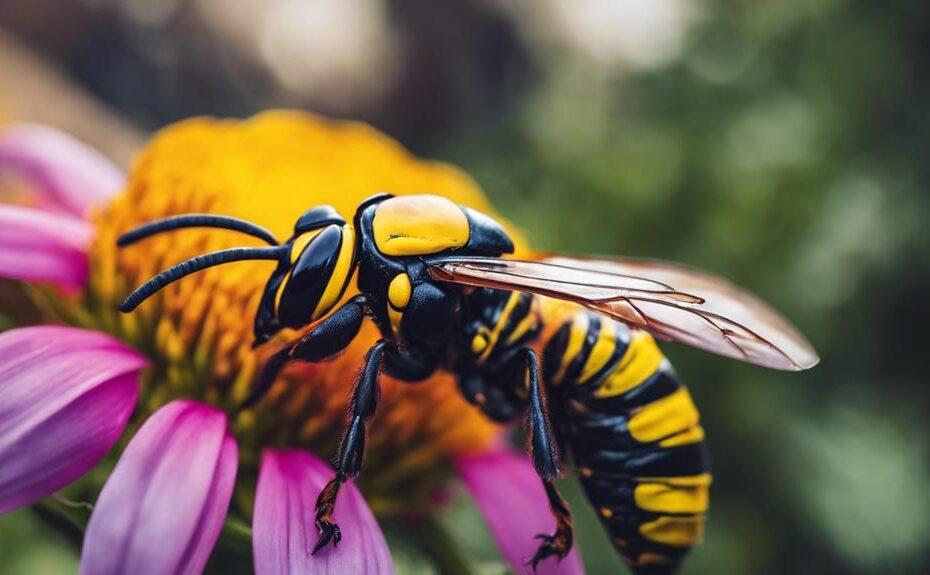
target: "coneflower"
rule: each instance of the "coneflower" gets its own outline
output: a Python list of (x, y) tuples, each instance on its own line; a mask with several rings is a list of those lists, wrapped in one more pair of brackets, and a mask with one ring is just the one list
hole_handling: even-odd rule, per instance
[[(139, 156), (127, 178), (103, 157), (65, 135), (41, 126), (13, 125), (0, 129), (0, 190), (15, 190), (0, 207), (0, 277), (19, 281), (45, 324), (0, 332), (0, 514), (27, 505), (76, 482), (72, 490), (95, 504), (84, 534), (81, 569), (86, 574), (201, 573), (225, 524), (250, 526), (256, 573), (392, 573), (391, 555), (376, 518), (428, 516), (437, 512), (436, 495), (458, 476), (476, 500), (507, 562), (521, 574), (537, 545), (532, 536), (553, 531), (545, 495), (528, 458), (505, 447), (500, 430), (460, 398), (453, 378), (442, 374), (414, 387), (385, 377), (382, 402), (372, 427), (362, 477), (342, 490), (335, 517), (345, 532), (341, 544), (309, 555), (317, 536), (313, 519), (314, 501), (333, 471), (324, 461), (334, 454), (345, 420), (350, 387), (365, 353), (378, 335), (366, 328), (346, 353), (327, 363), (289, 366), (256, 409), (236, 412), (273, 344), (251, 350), (251, 322), (272, 263), (253, 261), (207, 270), (165, 289), (131, 316), (119, 314), (116, 306), (131, 288), (168, 266), (204, 252), (242, 245), (242, 236), (221, 230), (187, 230), (155, 237), (143, 244), (117, 252), (116, 237), (138, 224), (178, 213), (210, 212), (246, 218), (286, 238), (297, 216), (313, 205), (330, 204), (350, 218), (360, 200), (379, 192), (439, 194), (486, 212), (492, 211), (472, 180), (451, 166), (418, 160), (387, 137), (362, 124), (329, 122), (300, 113), (274, 112), (245, 121), (191, 120), (162, 130)], [(575, 552), (560, 563), (553, 558), (540, 565), (539, 573), (579, 573), (581, 563)], [(521, 250), (526, 248), (519, 234), (511, 232)]]

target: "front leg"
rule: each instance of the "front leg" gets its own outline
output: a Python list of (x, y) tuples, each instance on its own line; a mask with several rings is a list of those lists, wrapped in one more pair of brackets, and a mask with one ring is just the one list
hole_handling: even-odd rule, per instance
[(349, 408), (349, 424), (343, 436), (337, 457), (338, 467), (335, 476), (322, 490), (316, 502), (316, 523), (319, 533), (319, 538), (312, 552), (316, 553), (330, 543), (337, 545), (341, 538), (341, 532), (333, 517), (336, 499), (341, 486), (347, 479), (356, 477), (360, 470), (364, 454), (366, 427), (375, 412), (380, 395), (379, 379), (386, 351), (395, 348), (392, 342), (382, 340), (370, 349), (366, 357), (364, 366), (359, 374), (353, 390)]
[(345, 349), (357, 336), (365, 316), (369, 313), (367, 299), (360, 294), (350, 300), (311, 331), (294, 343), (286, 345), (269, 358), (263, 368), (257, 384), (248, 397), (241, 403), (239, 410), (246, 409), (254, 405), (264, 397), (282, 369), (291, 361), (296, 360), (311, 362), (321, 362)]

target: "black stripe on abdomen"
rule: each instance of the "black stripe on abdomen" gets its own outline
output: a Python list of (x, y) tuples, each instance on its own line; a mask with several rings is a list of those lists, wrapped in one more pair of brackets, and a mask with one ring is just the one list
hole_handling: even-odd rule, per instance
[[(617, 549), (634, 573), (641, 575), (674, 573), (687, 552), (701, 537), (710, 484), (709, 465), (698, 415), (690, 396), (648, 333), (630, 331), (618, 324), (616, 331), (618, 353), (590, 380), (578, 381), (580, 371), (591, 355), (592, 345), (581, 345), (576, 357), (567, 357), (566, 329), (561, 330), (552, 347), (560, 356), (558, 363), (568, 367), (554, 394), (558, 397), (559, 421), (589, 500), (596, 510)], [(585, 344), (595, 339), (600, 327), (597, 321), (590, 321)], [(551, 357), (547, 365), (553, 370), (557, 363)]]

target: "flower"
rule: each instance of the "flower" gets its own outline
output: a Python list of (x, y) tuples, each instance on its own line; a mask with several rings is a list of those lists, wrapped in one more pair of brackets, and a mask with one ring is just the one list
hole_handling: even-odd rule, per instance
[(46, 126), (27, 124), (16, 124), (4, 127), (0, 145), (0, 162), (6, 171), (15, 172), (32, 182), (37, 193), (36, 203), (48, 211), (67, 215), (79, 220), (95, 207), (108, 202), (123, 186), (126, 177), (119, 168), (96, 151), (60, 132)]
[(129, 348), (105, 334), (72, 328), (49, 326), (15, 329), (0, 334), (0, 481), (0, 512), (6, 512), (29, 503), (74, 481), (100, 460), (123, 433), (139, 394), (139, 372), (145, 365), (145, 360)]
[[(83, 540), (82, 573), (196, 573), (202, 570), (224, 526), (251, 534), (256, 573), (391, 572), (391, 555), (376, 519), (437, 514), (434, 494), (459, 473), (465, 480), (511, 565), (522, 573), (532, 542), (511, 540), (552, 530), (542, 486), (528, 487), (533, 467), (526, 456), (500, 455), (507, 465), (488, 465), (502, 431), (462, 399), (451, 375), (438, 375), (415, 387), (383, 377), (381, 404), (370, 432), (363, 474), (341, 492), (335, 513), (345, 532), (341, 546), (308, 556), (315, 534), (312, 513), (316, 496), (332, 472), (321, 460), (334, 454), (345, 420), (349, 391), (364, 354), (379, 336), (367, 325), (346, 353), (327, 363), (290, 365), (256, 409), (237, 411), (269, 349), (298, 334), (286, 331), (258, 350), (251, 349), (250, 324), (270, 270), (267, 263), (251, 262), (207, 270), (166, 288), (132, 315), (119, 315), (117, 305), (130, 289), (167, 266), (204, 252), (246, 244), (240, 235), (224, 230), (186, 230), (150, 238), (145, 244), (117, 251), (115, 237), (142, 222), (183, 212), (213, 212), (246, 218), (286, 237), (297, 216), (310, 206), (328, 203), (350, 218), (360, 200), (386, 189), (396, 194), (432, 192), (485, 211), (492, 211), (471, 179), (451, 166), (418, 160), (388, 138), (361, 124), (329, 122), (300, 113), (274, 112), (242, 122), (195, 118), (159, 132), (138, 158), (123, 185), (118, 170), (93, 151), (49, 128), (20, 125), (0, 130), (0, 197), (13, 198), (0, 212), (0, 240), (0, 277), (28, 283), (27, 295), (45, 321), (68, 325), (16, 328), (0, 334), (0, 414), (16, 415), (0, 422), (0, 512), (31, 503), (67, 485), (82, 499), (96, 500)], [(580, 572), (578, 557), (543, 564), (547, 572)], [(500, 498), (511, 501), (512, 517), (501, 517)], [(500, 528), (504, 519), (522, 524), (516, 531)], [(94, 465), (104, 472), (80, 477)], [(525, 242), (513, 231), (520, 250)]]
[(132, 439), (101, 492), (87, 528), (82, 553), (81, 572), (86, 574), (107, 573), (157, 574), (164, 573), (188, 574), (202, 571), (222, 527), (232, 493), (237, 469), (237, 446), (228, 429), (225, 415), (222, 411), (191, 401), (178, 400), (165, 405), (149, 418)]
[(314, 525), (316, 498), (333, 474), (333, 470), (319, 459), (305, 451), (293, 450), (288, 451), (266, 450), (263, 455), (257, 489), (253, 522), (253, 547), (257, 572), (275, 574), (314, 572), (323, 574), (362, 573), (377, 575), (393, 573), (387, 545), (374, 517), (357, 488), (349, 483), (340, 493), (335, 518), (342, 528), (354, 535), (336, 549), (329, 547), (314, 555), (306, 553), (316, 542), (317, 535)]
[[(506, 449), (501, 449), (478, 454), (468, 454), (456, 457), (455, 464), (467, 489), (477, 502), (507, 561), (513, 566), (534, 555), (537, 543), (536, 534), (554, 532), (555, 524), (547, 507), (537, 504), (546, 497), (544, 489), (534, 469), (525, 465), (525, 456)], [(579, 554), (573, 552), (560, 564), (553, 561), (544, 561), (536, 571), (537, 575), (547, 575), (563, 572), (582, 572)], [(501, 489), (501, 485), (507, 485), (510, 489)]]
[(72, 287), (83, 284), (87, 278), (87, 259), (85, 253), (94, 231), (84, 217), (94, 206), (105, 202), (121, 189), (125, 178), (118, 168), (94, 151), (65, 135), (44, 126), (20, 124), (5, 128), (0, 143), (0, 161), (7, 179), (19, 178), (30, 181), (35, 194), (28, 197), (24, 206), (0, 205), (0, 277), (31, 281), (46, 281)]

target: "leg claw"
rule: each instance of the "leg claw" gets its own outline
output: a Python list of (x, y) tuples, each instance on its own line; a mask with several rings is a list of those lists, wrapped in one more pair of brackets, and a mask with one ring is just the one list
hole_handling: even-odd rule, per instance
[(315, 554), (326, 547), (331, 542), (335, 548), (341, 540), (341, 531), (338, 525), (327, 519), (318, 519), (315, 523), (320, 534), (318, 540), (311, 553)]
[(527, 563), (535, 572), (539, 563), (551, 556), (556, 556), (560, 562), (569, 553), (569, 548), (563, 538), (556, 535), (539, 534), (535, 537), (543, 542), (537, 550), (533, 558)]

